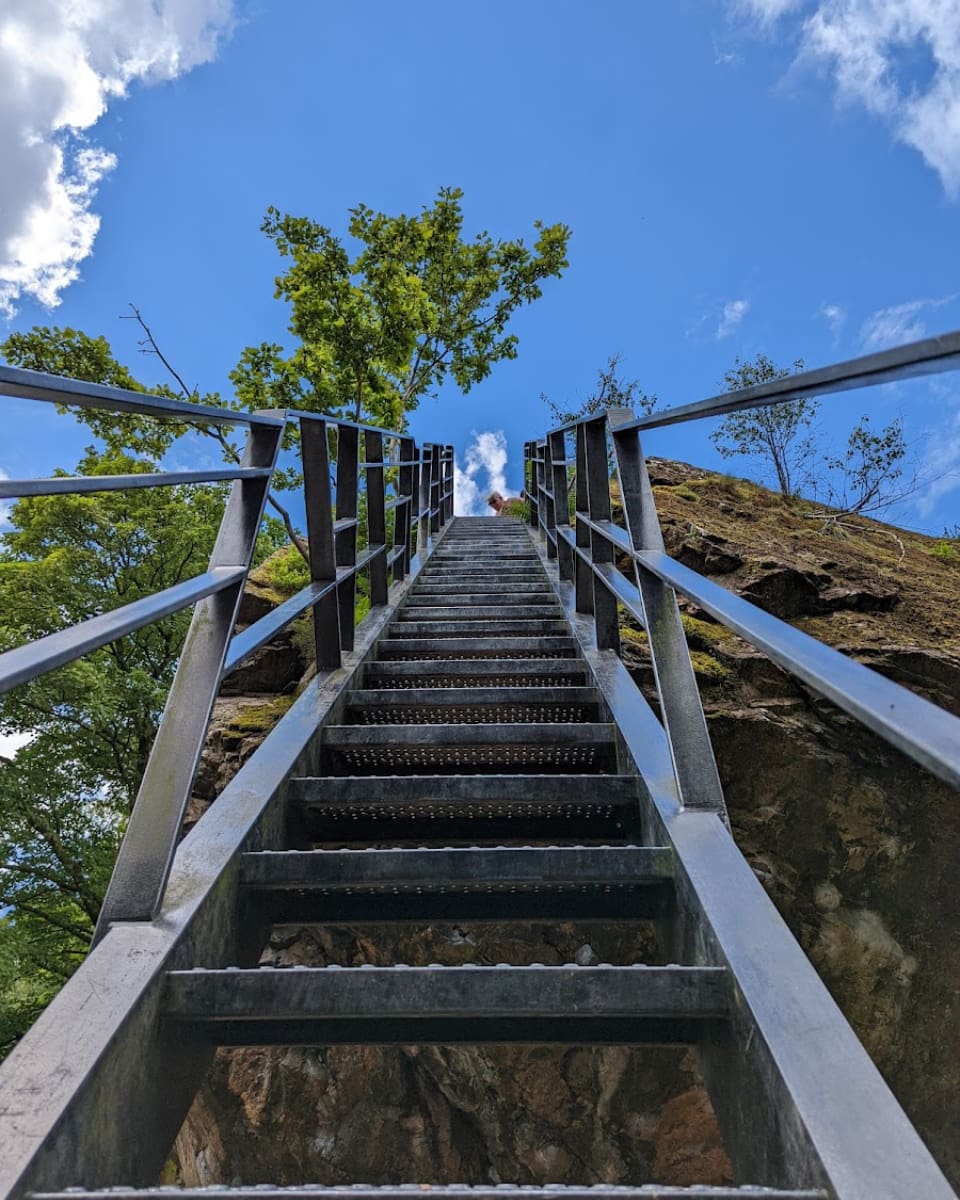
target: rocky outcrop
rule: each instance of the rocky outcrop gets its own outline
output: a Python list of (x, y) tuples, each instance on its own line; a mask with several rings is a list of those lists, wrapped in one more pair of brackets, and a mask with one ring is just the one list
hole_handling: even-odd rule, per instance
[[(955, 793), (868, 733), (688, 603), (684, 623), (737, 839), (750, 863), (953, 1182), (960, 1182), (960, 1151), (955, 1134), (960, 1108), (960, 926), (952, 891), (960, 849), (960, 806)], [(222, 1051), (178, 1139), (179, 1170), (185, 1183), (407, 1181), (630, 1183), (724, 1182), (730, 1172), (692, 1053), (659, 1049), (530, 1047), (326, 1049)], [(652, 459), (650, 466), (668, 550), (681, 561), (954, 712), (960, 711), (960, 567), (931, 540), (867, 521), (826, 522), (750, 483)], [(646, 927), (572, 925), (522, 932), (508, 926), (276, 930), (263, 959), (271, 963), (644, 961), (654, 950)], [(260, 709), (289, 702), (295, 647), (277, 645), (254, 678), (272, 680), (267, 696), (222, 698), (198, 790), (201, 808), (239, 765), (279, 713)], [(624, 628), (624, 659), (655, 704), (644, 634)]]

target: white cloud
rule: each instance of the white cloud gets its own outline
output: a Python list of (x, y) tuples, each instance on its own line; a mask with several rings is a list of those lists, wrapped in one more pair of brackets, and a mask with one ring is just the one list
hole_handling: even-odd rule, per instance
[[(486, 497), (495, 490), (506, 496), (505, 468), (507, 461), (507, 445), (503, 430), (476, 433), (465, 454), (463, 468), (455, 460), (454, 473), (454, 513), (459, 516), (482, 515), (493, 512), (486, 506)], [(481, 476), (486, 480), (481, 487)]]
[(0, 734), (0, 758), (13, 758), (19, 750), (33, 740), (35, 734), (28, 732), (21, 732), (9, 734)]
[[(730, 0), (733, 11), (756, 18), (765, 28), (789, 12), (802, 10), (805, 14), (800, 25), (798, 62), (822, 66), (832, 75), (840, 101), (861, 105), (887, 123), (896, 139), (918, 150), (928, 165), (937, 172), (949, 197), (960, 198), (960, 0), (805, 0)], [(931, 67), (925, 79), (915, 67), (924, 55)]]
[(926, 441), (921, 471), (921, 477), (930, 481), (914, 500), (914, 505), (921, 518), (928, 518), (948, 495), (960, 489), (960, 409), (955, 400), (953, 413), (949, 422), (940, 422), (935, 436)]
[(803, 0), (736, 0), (734, 7), (737, 11), (756, 17), (765, 22), (770, 22), (774, 21), (789, 11), (796, 9), (802, 5)]
[(835, 304), (822, 303), (816, 315), (825, 319), (829, 325), (834, 339), (838, 338), (845, 323), (847, 314), (843, 308)]
[(716, 333), (717, 340), (726, 338), (734, 333), (743, 320), (750, 307), (750, 303), (747, 299), (730, 300), (724, 305)]
[(861, 347), (866, 350), (874, 350), (920, 340), (926, 335), (926, 327), (923, 318), (924, 313), (939, 308), (953, 300), (953, 295), (939, 299), (925, 299), (908, 302), (879, 310), (864, 321), (860, 333)]
[(116, 157), (86, 139), (112, 100), (126, 95), (130, 84), (170, 80), (215, 57), (220, 39), (230, 30), (234, 0), (38, 0), (3, 0), (0, 24), (0, 163), (0, 314), (11, 317), (22, 299), (30, 296), (49, 308), (59, 303), (61, 292), (79, 276), (80, 263), (91, 253), (101, 219), (90, 210), (99, 183), (116, 165)]

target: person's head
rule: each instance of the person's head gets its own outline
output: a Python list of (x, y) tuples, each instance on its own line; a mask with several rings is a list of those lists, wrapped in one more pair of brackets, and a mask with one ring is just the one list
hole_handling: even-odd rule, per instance
[(499, 514), (504, 504), (504, 498), (499, 492), (495, 491), (490, 494), (487, 500), (487, 504), (498, 514)]

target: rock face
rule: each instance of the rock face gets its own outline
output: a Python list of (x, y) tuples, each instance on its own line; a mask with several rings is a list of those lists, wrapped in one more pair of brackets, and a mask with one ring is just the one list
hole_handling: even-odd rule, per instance
[[(759, 877), (955, 1186), (960, 1180), (960, 935), (953, 883), (960, 850), (960, 807), (955, 794), (688, 604), (684, 603), (684, 621), (737, 840)], [(329, 1048), (222, 1051), (177, 1140), (179, 1173), (186, 1184), (345, 1182), (722, 1183), (731, 1176), (693, 1053), (660, 1049), (532, 1047)], [(650, 461), (668, 551), (679, 560), (930, 699), (960, 714), (960, 567), (931, 540), (864, 520), (829, 521), (753, 485), (676, 463)], [(650, 928), (635, 925), (538, 927), (532, 934), (509, 926), (438, 926), (427, 929), (276, 929), (263, 959), (271, 964), (650, 961), (656, 950)], [(295, 647), (279, 645), (253, 672), (265, 695), (223, 698), (198, 789), (197, 816), (289, 702), (290, 680), (306, 666)], [(624, 658), (644, 692), (656, 703), (644, 634), (624, 628)]]

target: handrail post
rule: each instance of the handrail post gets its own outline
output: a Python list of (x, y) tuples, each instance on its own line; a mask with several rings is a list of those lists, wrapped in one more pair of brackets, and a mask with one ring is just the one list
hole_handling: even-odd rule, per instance
[(563, 528), (570, 528), (569, 513), (567, 467), (565, 435), (562, 431), (549, 434), (551, 469), (551, 488), (554, 498), (553, 507), (554, 527), (557, 534), (557, 548), (559, 575), (562, 580), (572, 580), (574, 573), (573, 560), (575, 556), (571, 547), (563, 534)]
[[(97, 923), (92, 944), (100, 942), (114, 921), (151, 921), (159, 911), (222, 673), (227, 647), (234, 628), (267, 497), (271, 475), (237, 480), (232, 486), (210, 560), (210, 568), (243, 566), (244, 574), (235, 584), (197, 603), (156, 736)], [(240, 466), (274, 470), (284, 428), (282, 424), (252, 426)]]
[[(300, 424), (305, 506), (310, 572), (312, 582), (327, 582), (336, 580), (336, 561), (330, 474), (329, 433), (327, 422), (300, 419)], [(333, 588), (313, 606), (313, 622), (318, 670), (338, 668), (341, 662), (339, 619), (337, 588)]]
[(429, 502), (430, 512), (430, 533), (438, 533), (441, 527), (441, 480), (443, 447), (439, 442), (431, 445), (430, 498)]
[[(336, 523), (346, 522), (340, 529), (335, 528), (335, 560), (338, 567), (355, 568), (357, 557), (358, 523), (359, 430), (342, 424), (338, 430), (336, 486)], [(339, 623), (341, 649), (351, 651), (354, 646), (356, 572), (352, 571), (338, 586)]]
[(549, 437), (543, 443), (542, 485), (544, 518), (543, 525), (547, 540), (547, 559), (553, 559), (557, 557), (557, 544), (555, 505), (555, 499), (552, 492), (553, 476), (552, 456)]
[(402, 554), (393, 562), (393, 577), (396, 582), (402, 581), (410, 570), (412, 525), (414, 515), (413, 511), (417, 496), (417, 483), (416, 444), (413, 438), (404, 437), (399, 440), (400, 463), (397, 490), (398, 499), (405, 502), (397, 505), (394, 518), (394, 549), (402, 548)]
[[(592, 521), (608, 521), (612, 518), (605, 418), (601, 417), (584, 423), (584, 452), (588, 513)], [(619, 620), (616, 600), (597, 575), (593, 574), (593, 612), (598, 649), (620, 652)], [(591, 530), (590, 535), (591, 562), (595, 564), (615, 564), (614, 547), (605, 539)]]
[(536, 444), (533, 440), (524, 443), (524, 493), (528, 506), (528, 523), (535, 529), (538, 525), (538, 500), (536, 466)]
[[(577, 516), (575, 523), (575, 538), (577, 548), (584, 553), (590, 553), (591, 539), (589, 527), (578, 517), (589, 516), (588, 482), (586, 460), (586, 433), (584, 423), (579, 423), (576, 428), (575, 468), (576, 472), (575, 493), (575, 508)], [(577, 613), (592, 614), (594, 610), (593, 591), (593, 574), (589, 563), (585, 562), (581, 554), (577, 552), (574, 556), (575, 600)]]
[(388, 577), (386, 557), (386, 520), (383, 454), (383, 435), (379, 431), (364, 430), (364, 451), (366, 464), (366, 483), (368, 538), (368, 548), (372, 550), (379, 545), (381, 551), (369, 560), (368, 567), (371, 607), (386, 605), (388, 596)]
[[(681, 801), (685, 808), (716, 813), (726, 823), (727, 817), (720, 780), (674, 591), (646, 570), (634, 559), (635, 576), (641, 599), (660, 704)], [(664, 545), (647, 468), (636, 427), (618, 432), (618, 426), (635, 420), (629, 409), (608, 409), (626, 527), (635, 551), (664, 551)]]
[(422, 558), (426, 555), (429, 545), (430, 523), (430, 504), (433, 444), (429, 443), (423, 443), (421, 462), (419, 468), (418, 555)]
[(448, 522), (453, 516), (454, 492), (454, 449), (453, 445), (446, 445), (443, 451), (442, 502), (442, 524)]

